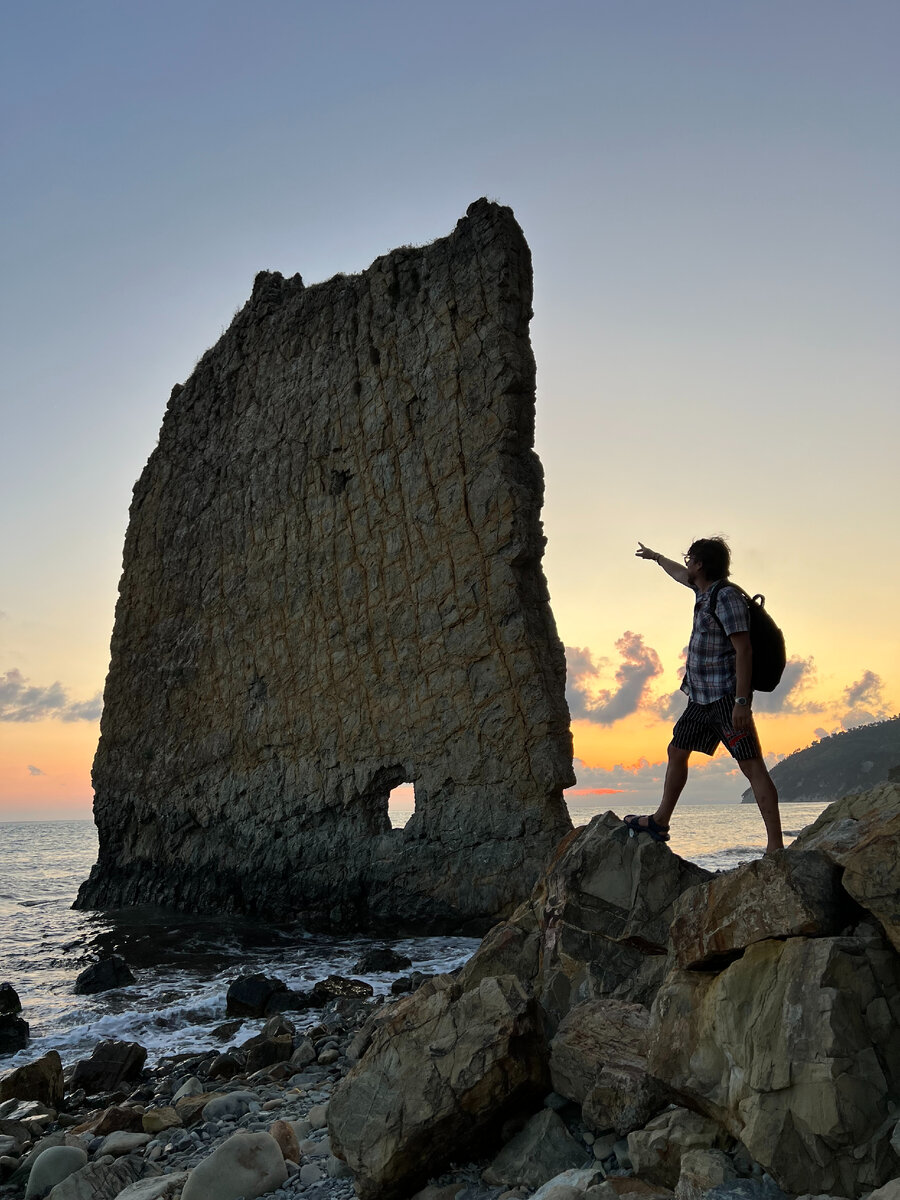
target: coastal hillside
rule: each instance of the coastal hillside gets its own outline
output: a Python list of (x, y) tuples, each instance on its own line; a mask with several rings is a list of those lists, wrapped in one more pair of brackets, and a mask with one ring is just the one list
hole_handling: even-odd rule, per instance
[[(900, 715), (892, 718), (829, 736), (793, 753), (778, 763), (771, 772), (782, 802), (798, 802), (833, 801), (848, 793), (870, 788), (886, 780), (890, 769), (900, 765)], [(752, 791), (748, 788), (742, 795), (742, 803), (753, 803)]]

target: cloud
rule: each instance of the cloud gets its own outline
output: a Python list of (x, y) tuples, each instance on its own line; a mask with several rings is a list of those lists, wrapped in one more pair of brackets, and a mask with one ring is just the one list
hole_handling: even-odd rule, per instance
[(825, 711), (826, 705), (821, 702), (810, 699), (803, 694), (811, 687), (815, 685), (817, 677), (815, 663), (812, 657), (804, 659), (793, 655), (787, 663), (781, 681), (771, 693), (755, 692), (753, 700), (754, 710), (759, 713), (819, 713)]
[(46, 687), (31, 685), (18, 669), (10, 669), (4, 676), (0, 676), (0, 721), (17, 722), (28, 722), (46, 719), (58, 719), (64, 721), (95, 720), (99, 718), (102, 707), (102, 696), (99, 692), (89, 701), (70, 701), (61, 683), (57, 681)]
[(615, 673), (616, 689), (593, 690), (601, 671), (601, 663), (594, 663), (589, 648), (566, 648), (568, 672), (567, 697), (572, 717), (586, 719), (595, 723), (609, 725), (633, 713), (642, 706), (649, 681), (663, 672), (656, 650), (644, 644), (642, 635), (627, 630), (615, 644), (622, 660)]
[[(593, 791), (602, 793), (617, 792), (621, 794), (621, 800), (613, 802), (615, 809), (621, 813), (636, 811), (633, 805), (649, 805), (652, 812), (659, 802), (665, 777), (667, 762), (650, 763), (645, 757), (630, 765), (618, 764), (608, 769), (587, 766), (576, 758), (574, 763), (577, 781), (575, 789), (567, 790), (566, 796), (575, 799), (581, 794), (586, 796)], [(688, 780), (682, 799), (686, 802), (737, 802), (747, 785), (747, 780), (730, 756), (721, 751), (716, 757), (710, 760), (700, 755), (691, 760)]]
[(844, 692), (844, 702), (851, 708), (855, 708), (861, 705), (880, 706), (882, 702), (883, 692), (883, 682), (877, 674), (867, 668), (860, 679), (846, 688)]
[(884, 684), (880, 676), (869, 669), (865, 669), (860, 679), (849, 685), (843, 692), (843, 703), (849, 707), (840, 718), (842, 729), (848, 730), (886, 718), (891, 715), (887, 709), (884, 696)]
[(36, 766), (32, 765), (28, 765), (27, 769), (29, 773), (32, 777), (44, 776), (46, 773), (42, 770)]

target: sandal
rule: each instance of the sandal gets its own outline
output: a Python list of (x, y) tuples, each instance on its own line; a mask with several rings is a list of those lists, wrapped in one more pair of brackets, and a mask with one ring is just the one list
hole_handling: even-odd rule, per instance
[[(632, 837), (639, 833), (648, 833), (654, 841), (665, 843), (671, 839), (667, 827), (660, 826), (652, 816), (627, 815), (623, 818), (623, 822), (628, 828)], [(646, 824), (640, 824), (643, 820)]]

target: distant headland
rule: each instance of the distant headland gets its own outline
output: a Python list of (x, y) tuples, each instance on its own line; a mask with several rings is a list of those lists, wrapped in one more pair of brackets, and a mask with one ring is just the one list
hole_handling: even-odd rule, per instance
[[(778, 788), (780, 802), (831, 802), (851, 792), (867, 789), (887, 780), (891, 769), (900, 766), (900, 714), (891, 718), (831, 735), (793, 753), (775, 765), (770, 773)], [(742, 795), (742, 803), (753, 803), (752, 792), (748, 789)]]

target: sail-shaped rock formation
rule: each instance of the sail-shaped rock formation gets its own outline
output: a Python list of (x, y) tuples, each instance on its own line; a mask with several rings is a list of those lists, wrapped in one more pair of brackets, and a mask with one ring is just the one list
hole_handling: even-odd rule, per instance
[[(573, 780), (564, 662), (541, 565), (543, 479), (533, 445), (535, 366), (529, 339), (532, 287), (530, 253), (511, 211), (481, 199), (443, 240), (380, 257), (364, 273), (305, 288), (299, 276), (261, 273), (250, 299), (184, 386), (173, 389), (157, 446), (134, 490), (94, 777), (100, 857), (76, 902), (81, 908), (143, 903), (296, 917), (324, 927), (397, 926), (478, 930), (526, 897), (548, 854), (571, 826), (561, 793)], [(404, 780), (415, 785), (416, 811), (403, 831), (390, 829), (387, 796)]]

